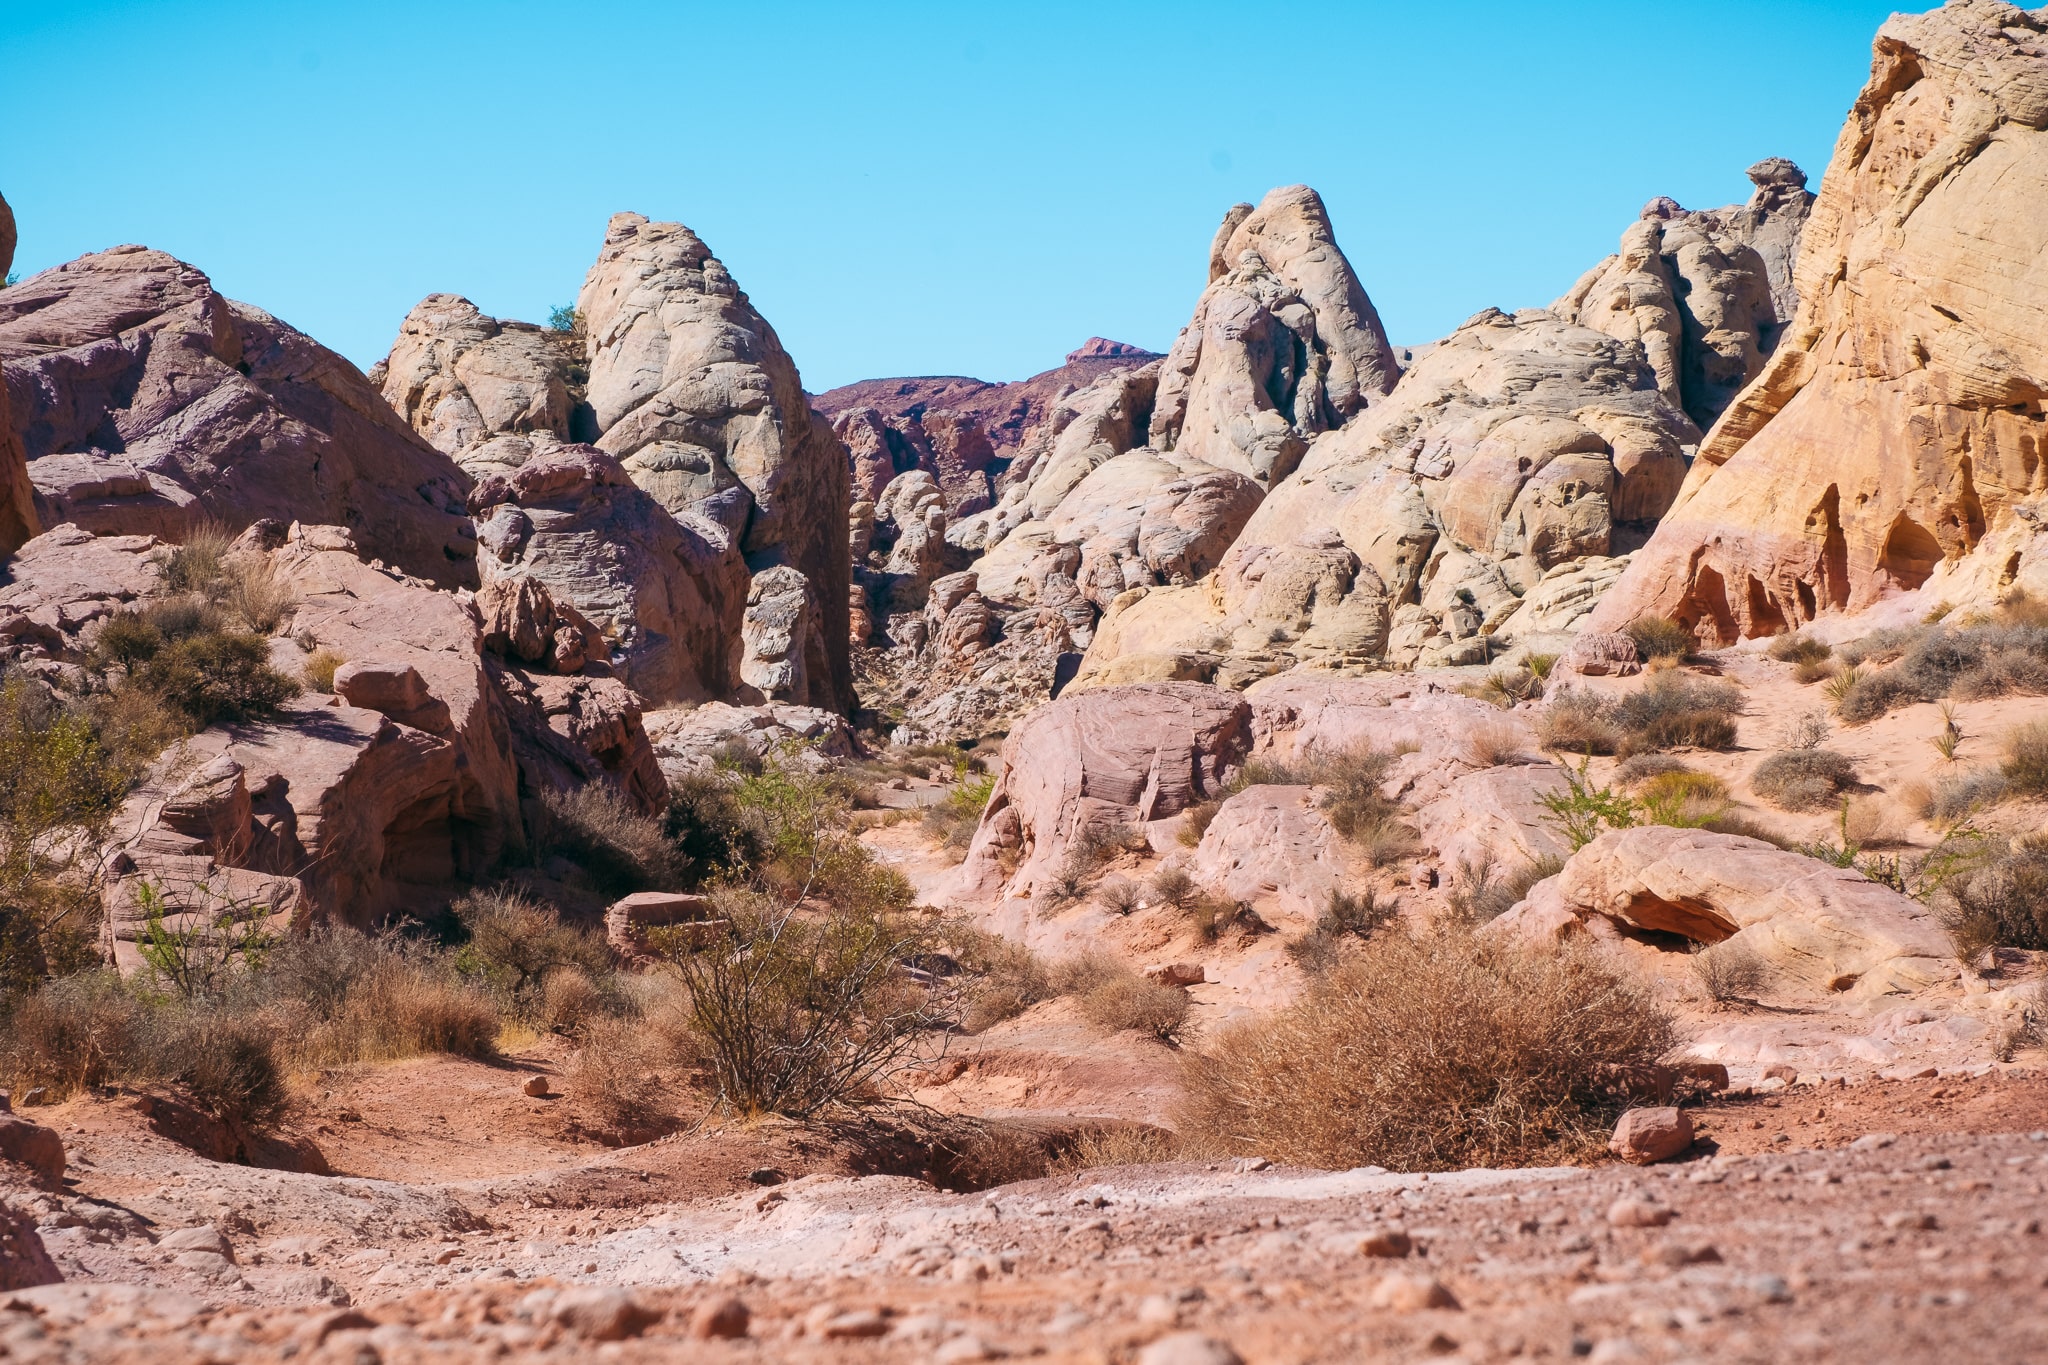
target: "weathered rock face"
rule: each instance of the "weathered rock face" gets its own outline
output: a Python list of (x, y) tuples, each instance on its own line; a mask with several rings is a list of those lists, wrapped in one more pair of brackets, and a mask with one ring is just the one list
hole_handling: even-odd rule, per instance
[(1712, 643), (1791, 630), (1828, 611), (1859, 611), (1889, 594), (1924, 588), (1929, 596), (1993, 594), (2018, 582), (2048, 580), (2048, 547), (2036, 537), (2034, 499), (2048, 481), (2048, 281), (2038, 269), (2048, 218), (2048, 16), (1985, 0), (1967, 0), (1924, 15), (1896, 15), (1879, 30), (1871, 78), (1851, 111), (1802, 237), (1797, 266), (1798, 317), (1757, 378), (1722, 416), (1702, 446), (1679, 501), (1590, 624), (1613, 630), (1645, 612), (1672, 616)]
[(889, 420), (871, 406), (849, 409), (834, 420), (834, 430), (850, 452), (854, 500), (878, 498), (892, 478), (917, 469), (928, 473), (942, 490), (949, 513), (966, 517), (993, 504), (993, 475), (1007, 468), (975, 417), (945, 410), (917, 411)]
[[(263, 518), (347, 524), (366, 553), (445, 587), (475, 583), (474, 534), (462, 506), (470, 483), (447, 457), (418, 438), (349, 362), (267, 314), (217, 295), (204, 273), (163, 253), (128, 245), (85, 256), (0, 292), (0, 354), (12, 410), (11, 430), (24, 449), (47, 521), (75, 519), (95, 532), (181, 532), (202, 514), (239, 528)], [(19, 520), (19, 498), (0, 486), (0, 541)]]
[(755, 572), (780, 566), (804, 576), (815, 599), (823, 665), (809, 674), (805, 699), (845, 710), (853, 703), (848, 647), (848, 455), (823, 419), (811, 411), (794, 365), (770, 327), (703, 243), (682, 225), (653, 223), (630, 212), (611, 219), (603, 248), (577, 299), (588, 332), (589, 402), (600, 448), (618, 457), (635, 482), (675, 513), (700, 513), (728, 529)]
[(738, 681), (741, 623), (748, 587), (748, 572), (725, 529), (687, 510), (676, 516), (631, 481), (616, 458), (591, 446), (566, 444), (545, 434), (497, 436), (464, 450), (463, 467), (478, 480), (469, 503), (477, 518), (483, 590), (511, 581), (537, 581), (602, 632), (588, 658), (610, 663), (620, 678), (654, 702), (699, 701), (729, 694)]
[(1201, 684), (1168, 683), (1095, 691), (1045, 705), (1019, 723), (1005, 742), (996, 784), (962, 872), (963, 880), (987, 892), (1006, 884), (1011, 895), (1027, 895), (1057, 869), (1072, 839), (1084, 828), (1164, 819), (1210, 796), (1251, 750), (1251, 707), (1239, 696)]
[[(1483, 661), (1490, 632), (1567, 628), (1595, 599), (1585, 566), (1629, 547), (1677, 494), (1697, 428), (1663, 396), (1640, 348), (1532, 309), (1511, 316), (1489, 309), (1419, 357), (1393, 393), (1341, 429), (1319, 436), (1296, 472), (1268, 494), (1239, 532), (1218, 573), (1192, 590), (1152, 590), (1125, 600), (1103, 620), (1082, 671), (1083, 679), (1107, 678), (1142, 654), (1155, 669), (1208, 652), (1271, 672), (1307, 661), (1348, 666), (1381, 658), (1422, 668)], [(1552, 575), (1580, 574), (1579, 591), (1542, 592)], [(1542, 615), (1514, 620), (1531, 597)]]
[(1246, 474), (1268, 489), (1290, 474), (1315, 435), (1342, 424), (1392, 389), (1400, 371), (1375, 310), (1339, 248), (1320, 197), (1306, 186), (1290, 186), (1270, 192), (1257, 208), (1239, 204), (1228, 213), (1211, 250), (1209, 285), (1162, 367), (1158, 397), (1150, 425), (1150, 444)]
[(1312, 920), (1325, 909), (1332, 893), (1343, 889), (1353, 879), (1352, 862), (1343, 841), (1316, 806), (1312, 789), (1303, 786), (1258, 785), (1230, 797), (1216, 812), (1191, 861), (1188, 872), (1202, 885), (1240, 902), (1274, 904), (1292, 916)]
[(1588, 272), (1551, 310), (1561, 318), (1642, 346), (1656, 374), (1660, 392), (1704, 429), (1718, 417), (1744, 385), (1756, 377), (1792, 317), (1796, 302), (1790, 267), (1814, 197), (1805, 187), (1806, 175), (1788, 159), (1770, 158), (1748, 169), (1755, 192), (1747, 205), (1691, 213), (1662, 198), (1645, 207), (1641, 220), (1623, 234), (1620, 251)]
[(371, 373), (390, 405), (434, 448), (459, 459), (467, 448), (488, 437), (506, 433), (551, 432), (566, 438), (571, 434), (572, 402), (567, 380), (570, 369), (582, 363), (569, 336), (524, 323), (500, 321), (482, 314), (469, 300), (453, 294), (431, 294), (408, 314), (386, 360)]
[(1538, 884), (1523, 903), (1501, 919), (1498, 931), (1547, 938), (1599, 921), (1605, 928), (1673, 934), (1707, 945), (1738, 938), (1773, 968), (1822, 992), (1850, 992), (1858, 999), (1921, 988), (1956, 977), (1953, 949), (1934, 916), (1922, 904), (1847, 870), (1749, 838), (1660, 825), (1604, 833), (1573, 855), (1556, 878)]
[(787, 749), (799, 762), (850, 757), (854, 752), (852, 733), (844, 717), (830, 711), (780, 704), (741, 707), (714, 701), (701, 706), (653, 711), (645, 716), (645, 727), (658, 763), (670, 781), (711, 772), (724, 750), (737, 745), (757, 757), (770, 758)]
[(20, 1205), (0, 1198), (0, 1292), (10, 1292), (61, 1283), (63, 1278), (41, 1239), (34, 1210), (25, 1204)]

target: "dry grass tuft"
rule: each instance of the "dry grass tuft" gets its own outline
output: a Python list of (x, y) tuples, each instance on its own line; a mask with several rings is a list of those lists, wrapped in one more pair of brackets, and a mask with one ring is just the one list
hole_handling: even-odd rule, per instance
[(1185, 1025), (1191, 1003), (1184, 989), (1150, 981), (1107, 954), (1090, 953), (1063, 960), (1053, 968), (1052, 981), (1056, 989), (1075, 998), (1085, 1018), (1098, 1027), (1113, 1031), (1130, 1030), (1146, 1033), (1164, 1042), (1175, 1042)]
[(1175, 1160), (1179, 1153), (1179, 1144), (1174, 1134), (1164, 1129), (1135, 1124), (1084, 1131), (1070, 1147), (1053, 1160), (1050, 1173), (1057, 1175), (1104, 1167), (1152, 1164)]
[(1534, 954), (1451, 927), (1415, 937), (1400, 933), (1377, 934), (1351, 961), (1311, 980), (1300, 1000), (1279, 1012), (1229, 1027), (1187, 1069), (1188, 1100), (1178, 1128), (1219, 1148), (1334, 1170), (1375, 1163), (1396, 1170), (1440, 1170), (1582, 1159), (1599, 1149), (1624, 1101), (1607, 1082), (1615, 1069), (1655, 1063), (1675, 1042), (1671, 1021), (1647, 996), (1585, 948)]
[(304, 684), (314, 692), (332, 694), (334, 687), (334, 677), (339, 667), (347, 661), (340, 655), (324, 647), (311, 652), (301, 664), (301, 674)]
[(1518, 761), (1524, 757), (1521, 731), (1513, 724), (1503, 721), (1488, 721), (1475, 725), (1464, 738), (1463, 757), (1476, 768), (1490, 768)]
[(1662, 617), (1641, 617), (1627, 626), (1624, 631), (1635, 643), (1645, 662), (1676, 661), (1689, 657), (1698, 644), (1691, 631), (1681, 624)]
[(2048, 722), (2037, 721), (2017, 728), (2007, 737), (2004, 757), (2000, 770), (2011, 793), (2023, 796), (2048, 796)]
[(1726, 1003), (1753, 998), (1766, 979), (1765, 963), (1747, 944), (1731, 939), (1717, 944), (1696, 946), (1689, 961), (1692, 971), (1706, 998), (1716, 1003)]

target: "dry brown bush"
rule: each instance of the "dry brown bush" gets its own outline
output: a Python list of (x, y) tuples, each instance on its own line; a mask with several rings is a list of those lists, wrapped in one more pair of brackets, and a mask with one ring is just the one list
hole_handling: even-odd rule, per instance
[(673, 1089), (661, 1066), (664, 1061), (637, 1020), (614, 1018), (600, 1018), (588, 1029), (582, 1045), (563, 1070), (566, 1094), (604, 1131), (629, 1139), (673, 1126), (673, 1118), (667, 1103)]
[(1521, 732), (1516, 726), (1505, 721), (1487, 721), (1474, 726), (1465, 738), (1463, 748), (1465, 758), (1475, 767), (1489, 768), (1516, 761), (1523, 757)]
[(965, 925), (957, 925), (948, 929), (945, 942), (970, 978), (962, 993), (961, 1025), (968, 1033), (978, 1033), (1056, 995), (1051, 974), (1045, 963), (1021, 944)]
[(2048, 722), (2035, 722), (2015, 728), (2007, 738), (2001, 772), (2011, 793), (2024, 796), (2048, 796)]
[(1190, 1003), (1185, 990), (1150, 981), (1107, 954), (1091, 953), (1062, 960), (1053, 967), (1052, 983), (1061, 993), (1074, 996), (1084, 1017), (1097, 1026), (1111, 1031), (1134, 1030), (1170, 1042), (1177, 1038), (1186, 1021)]
[(1085, 1131), (1052, 1162), (1051, 1174), (1068, 1174), (1101, 1167), (1152, 1164), (1175, 1160), (1179, 1150), (1177, 1139), (1171, 1131), (1144, 1125), (1130, 1124)]
[(632, 891), (681, 889), (690, 865), (675, 842), (668, 838), (661, 820), (642, 815), (614, 785), (599, 780), (567, 793), (546, 791), (541, 798), (548, 817), (541, 841), (549, 851), (562, 853), (581, 865), (608, 894), (621, 895)]
[(1623, 741), (1623, 733), (1612, 719), (1611, 706), (1591, 692), (1560, 687), (1552, 693), (1537, 724), (1538, 741), (1543, 749), (1579, 755), (1588, 754), (1605, 755), (1614, 753)]
[(250, 631), (266, 636), (276, 632), (296, 605), (297, 595), (291, 585), (279, 576), (268, 557), (234, 556), (225, 561), (217, 595), (220, 605)]
[(1766, 972), (1764, 961), (1747, 945), (1734, 939), (1715, 944), (1696, 946), (1689, 961), (1692, 971), (1707, 998), (1717, 1003), (1752, 998), (1765, 982)]
[(1751, 788), (1761, 797), (1782, 809), (1793, 810), (1814, 810), (1836, 806), (1842, 792), (1857, 781), (1851, 759), (1835, 751), (1816, 748), (1785, 750), (1772, 755), (1759, 764), (1750, 779)]
[(1450, 927), (1420, 935), (1376, 934), (1351, 961), (1312, 980), (1296, 1003), (1274, 1014), (1228, 1027), (1187, 1070), (1188, 1099), (1177, 1129), (1217, 1148), (1330, 1169), (1376, 1164), (1397, 1170), (1438, 1170), (1573, 1160), (1598, 1151), (1625, 1099), (1610, 1092), (1612, 1069), (1654, 1063), (1673, 1045), (1673, 1024), (1658, 1006), (1587, 948), (1534, 953)]

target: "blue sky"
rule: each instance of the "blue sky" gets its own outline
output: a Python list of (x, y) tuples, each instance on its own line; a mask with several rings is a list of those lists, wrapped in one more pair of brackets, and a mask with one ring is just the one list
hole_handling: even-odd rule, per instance
[(1842, 0), (1539, 4), (1173, 5), (394, 4), (0, 3), (0, 186), (19, 218), (24, 274), (118, 242), (141, 241), (198, 264), (225, 292), (268, 309), (367, 367), (384, 353), (405, 311), (426, 292), (458, 291), (496, 315), (536, 320), (573, 297), (615, 210), (686, 221), (708, 241), (782, 335), (813, 391), (880, 374), (962, 373), (1009, 380), (1049, 367), (1091, 333), (1165, 349), (1203, 286), (1209, 237), (1229, 204), (1297, 180), (1316, 186), (1396, 343), (1428, 341), (1482, 307), (1545, 304), (1606, 253), (1643, 202), (1660, 192), (1699, 207), (1745, 198), (1744, 166), (1768, 154), (1792, 155), (1818, 181), (1889, 4)]

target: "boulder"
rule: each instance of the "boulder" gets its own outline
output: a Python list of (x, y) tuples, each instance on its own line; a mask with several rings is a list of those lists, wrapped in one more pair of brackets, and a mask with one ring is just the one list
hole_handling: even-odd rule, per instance
[(788, 702), (800, 705), (828, 704), (833, 700), (831, 662), (834, 644), (822, 605), (809, 580), (794, 568), (780, 566), (756, 572), (749, 587), (741, 630), (738, 699), (746, 703)]
[(717, 910), (710, 897), (690, 893), (646, 891), (633, 893), (613, 903), (606, 911), (604, 919), (607, 943), (622, 957), (631, 960), (648, 955), (647, 931), (652, 928), (668, 927), (687, 923), (708, 925), (717, 919)]
[(547, 675), (493, 662), (491, 671), (510, 726), (509, 741), (525, 792), (571, 791), (595, 781), (610, 781), (642, 814), (659, 815), (668, 805), (668, 785), (645, 731), (640, 698), (614, 678)]
[[(1006, 738), (995, 784), (963, 869), (964, 882), (985, 891), (1007, 884), (1012, 895), (1027, 895), (1058, 868), (1069, 844), (1084, 827), (1140, 823), (1169, 817), (1217, 792), (1229, 772), (1240, 765), (1251, 749), (1251, 708), (1237, 695), (1201, 684), (1166, 683), (1094, 690), (1052, 702), (1027, 715)], [(1004, 862), (1014, 860), (1015, 875), (1005, 876)]]
[(672, 782), (688, 775), (705, 775), (714, 769), (722, 752), (735, 745), (760, 758), (791, 751), (802, 761), (821, 762), (851, 757), (855, 753), (852, 732), (843, 716), (822, 709), (775, 703), (758, 706), (738, 706), (714, 701), (694, 708), (671, 708), (647, 712), (643, 723), (657, 761)]
[(386, 360), (371, 373), (387, 401), (431, 446), (458, 460), (467, 449), (491, 435), (548, 432), (567, 438), (570, 433), (571, 403), (567, 381), (568, 368), (582, 359), (573, 337), (525, 323), (491, 319), (460, 295), (430, 294), (409, 312)]
[(1975, 1), (1892, 18), (1878, 31), (1870, 79), (1850, 112), (1798, 246), (1796, 318), (1756, 378), (1715, 423), (1686, 479), (1683, 495), (1587, 625), (1610, 631), (1645, 613), (1673, 617), (1711, 644), (1796, 629), (1829, 612), (1858, 612), (1893, 594), (1923, 589), (1925, 601), (1987, 599), (2018, 585), (2048, 586), (2048, 544), (2036, 536), (2038, 475), (2048, 383), (2048, 283), (2036, 267), (2048, 214), (2048, 127), (2044, 127), (2042, 46), (2048, 15)]
[(16, 659), (43, 658), (88, 647), (99, 622), (120, 611), (126, 610), (161, 586), (165, 545), (153, 536), (95, 536), (78, 526), (60, 525), (22, 545), (7, 566), (7, 582), (0, 586), (0, 642)]
[(1640, 671), (1642, 662), (1639, 650), (1632, 637), (1620, 632), (1588, 632), (1579, 633), (1560, 661), (1561, 666), (1569, 671), (1588, 676), (1632, 676)]
[(0, 1197), (0, 1294), (62, 1283), (63, 1276), (49, 1255), (38, 1232), (35, 1214), (30, 1207)]
[(602, 634), (572, 606), (557, 602), (545, 584), (534, 577), (497, 577), (476, 595), (475, 607), (482, 624), (482, 648), (518, 663), (539, 666), (542, 671), (568, 675), (581, 673), (594, 658), (603, 663), (607, 652)]
[(8, 1114), (0, 1114), (0, 1159), (23, 1167), (36, 1179), (53, 1185), (61, 1180), (67, 1163), (64, 1145), (58, 1133), (54, 1130)]
[(1847, 993), (1859, 1000), (1920, 989), (1958, 977), (1953, 948), (1933, 913), (1919, 903), (1849, 870), (1741, 836), (1655, 825), (1605, 832), (1572, 855), (1556, 878), (1532, 888), (1528, 900), (1500, 920), (1498, 932), (1524, 932), (1540, 939), (1576, 924), (1677, 935), (1704, 945), (1739, 938), (1776, 973), (1818, 992)]
[(1400, 371), (1376, 312), (1339, 247), (1320, 196), (1305, 185), (1274, 189), (1256, 208), (1241, 203), (1228, 212), (1212, 246), (1208, 286), (1163, 365), (1148, 442), (1245, 475), (1269, 489), (1288, 476), (1315, 435), (1341, 425), (1392, 389)]
[(820, 700), (843, 712), (854, 704), (848, 649), (848, 455), (823, 418), (811, 411), (794, 363), (724, 267), (689, 229), (624, 212), (611, 218), (602, 249), (577, 298), (588, 334), (588, 398), (600, 448), (617, 457), (635, 482), (676, 514), (699, 513), (725, 527), (755, 572), (781, 567), (800, 573), (814, 593), (821, 666), (803, 700)]
[[(1687, 1151), (1694, 1142), (1694, 1130), (1690, 1118), (1681, 1108), (1666, 1106), (1627, 1110), (1618, 1122), (1609, 1143), (1609, 1151), (1631, 1164), (1644, 1165), (1666, 1160)], [(1669, 1220), (1669, 1211), (1652, 1207), (1646, 1214), (1639, 1202), (1625, 1212), (1619, 1201), (1610, 1214), (1610, 1222), (1628, 1226), (1660, 1226)]]
[[(126, 245), (86, 256), (21, 281), (0, 295), (0, 358), (12, 407), (11, 429), (30, 463), (65, 456), (40, 483), (52, 516), (76, 513), (95, 531), (178, 534), (201, 514), (239, 528), (265, 518), (346, 524), (369, 555), (447, 587), (475, 583), (475, 540), (463, 506), (470, 482), (447, 456), (420, 439), (351, 363), (259, 309), (222, 298), (202, 272), (161, 252)], [(0, 541), (5, 539), (20, 501), (0, 498)], [(26, 492), (0, 479), (0, 493)]]
[(1312, 787), (1258, 784), (1225, 799), (1204, 833), (1187, 870), (1198, 883), (1235, 901), (1274, 906), (1287, 915), (1311, 922), (1325, 910), (1331, 895), (1346, 886), (1353, 871), (1345, 844), (1318, 808)]

